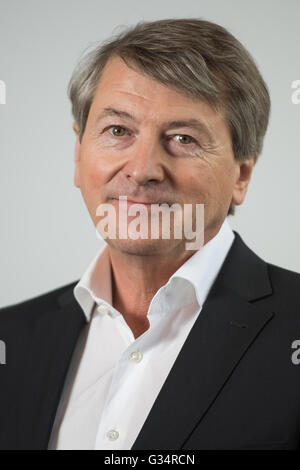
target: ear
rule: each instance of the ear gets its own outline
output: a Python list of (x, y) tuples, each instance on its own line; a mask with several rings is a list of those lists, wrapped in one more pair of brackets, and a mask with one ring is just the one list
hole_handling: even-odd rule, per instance
[(237, 176), (232, 196), (232, 203), (236, 205), (242, 204), (245, 198), (247, 191), (248, 185), (250, 181), (253, 169), (259, 155), (254, 155), (243, 161), (237, 162)]
[(74, 156), (75, 165), (74, 184), (76, 187), (80, 188), (80, 159), (81, 145), (79, 139), (79, 129), (76, 123), (77, 122), (74, 122), (72, 127), (76, 135), (76, 140)]

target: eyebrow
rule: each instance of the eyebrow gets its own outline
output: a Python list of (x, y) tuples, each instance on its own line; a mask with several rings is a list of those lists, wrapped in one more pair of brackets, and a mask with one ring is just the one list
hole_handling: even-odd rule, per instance
[[(164, 131), (170, 128), (174, 128), (187, 127), (194, 129), (201, 134), (207, 136), (212, 142), (213, 137), (205, 124), (201, 120), (194, 118), (189, 118), (191, 119), (179, 120), (168, 121), (163, 124)], [(96, 125), (104, 118), (108, 116), (116, 116), (130, 120), (135, 123), (137, 122), (134, 116), (129, 113), (125, 111), (116, 109), (111, 107), (108, 107), (103, 109), (96, 119)]]

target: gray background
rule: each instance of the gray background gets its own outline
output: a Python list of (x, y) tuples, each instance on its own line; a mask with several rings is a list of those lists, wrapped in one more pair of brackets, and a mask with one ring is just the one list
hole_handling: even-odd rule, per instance
[(241, 41), (254, 57), (270, 89), (272, 104), (271, 122), (265, 139), (264, 150), (255, 168), (245, 202), (229, 220), (231, 227), (238, 231), (249, 247), (267, 261), (300, 272), (300, 251), (298, 247), (300, 228), (298, 204), (299, 200), (299, 138), (300, 106), (291, 102), (291, 83), (300, 78), (299, 46), (300, 42), (300, 0), (225, 0), (152, 0), (148, 2), (139, 0), (114, 1), (104, 0), (56, 0), (49, 2), (38, 0), (0, 0), (0, 79), (5, 81), (7, 88), (6, 105), (0, 105), (0, 149), (1, 167), (0, 178), (1, 234), (0, 307), (30, 298), (80, 278), (102, 243), (97, 237), (79, 189), (73, 185), (74, 162), (73, 153), (75, 140), (72, 128), (71, 109), (66, 93), (67, 84), (77, 60), (85, 49), (119, 31), (119, 26), (132, 25), (141, 20), (152, 20), (164, 18), (200, 17), (223, 25)]

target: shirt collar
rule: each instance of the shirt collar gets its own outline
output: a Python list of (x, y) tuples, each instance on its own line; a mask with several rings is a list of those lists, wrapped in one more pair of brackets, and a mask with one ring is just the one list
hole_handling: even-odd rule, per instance
[(107, 244), (105, 242), (84, 273), (82, 277), (73, 290), (74, 295), (79, 304), (87, 317), (87, 321), (89, 321), (95, 301), (98, 305), (103, 303), (107, 305), (111, 308), (112, 302), (112, 285), (111, 268)]
[[(184, 263), (179, 268), (169, 279), (167, 283), (158, 290), (150, 303), (149, 310), (154, 307), (160, 305), (160, 310), (169, 311), (182, 306), (193, 302), (195, 296), (200, 308), (203, 305), (210, 289), (222, 265), (234, 239), (234, 234), (226, 217), (217, 234), (196, 252)], [(82, 277), (73, 290), (74, 295), (89, 322), (93, 307), (95, 303), (107, 305), (114, 316), (120, 314), (112, 306), (112, 283), (111, 268), (107, 244), (105, 242), (84, 273)]]
[[(235, 236), (226, 217), (221, 227), (216, 235), (197, 251), (183, 264), (178, 269), (170, 278), (166, 286), (166, 293), (169, 289), (177, 292), (177, 287), (182, 279), (188, 282), (193, 288), (199, 307), (202, 307), (207, 297), (208, 293), (214, 282), (233, 242)], [(182, 299), (176, 297), (176, 303), (183, 303), (187, 296), (185, 291), (181, 288)]]

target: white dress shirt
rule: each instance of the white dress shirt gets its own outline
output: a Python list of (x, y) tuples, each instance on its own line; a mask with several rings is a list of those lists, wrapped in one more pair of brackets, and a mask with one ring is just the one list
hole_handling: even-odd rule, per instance
[(130, 450), (136, 439), (175, 361), (195, 321), (200, 313), (208, 293), (221, 267), (234, 239), (234, 234), (226, 218), (216, 236), (197, 251), (170, 277), (167, 283), (158, 290), (152, 299), (147, 314), (150, 324), (149, 329), (135, 339), (134, 335), (121, 314), (112, 305), (111, 267), (106, 242), (73, 290), (74, 294), (87, 319), (87, 325), (78, 341), (66, 379), (63, 392), (57, 412), (48, 449), (92, 450)]

